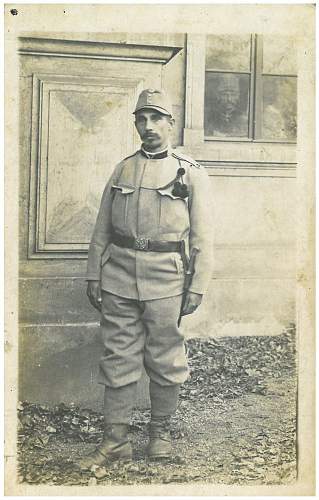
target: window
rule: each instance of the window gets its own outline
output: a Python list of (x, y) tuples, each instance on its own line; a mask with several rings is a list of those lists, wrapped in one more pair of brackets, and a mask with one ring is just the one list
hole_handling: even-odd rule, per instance
[(206, 140), (231, 139), (255, 141), (284, 142), (295, 142), (297, 130), (296, 122), (297, 108), (296, 48), (293, 39), (287, 37), (250, 35), (240, 36), (223, 36), (207, 35), (206, 40), (205, 88), (204, 131)]

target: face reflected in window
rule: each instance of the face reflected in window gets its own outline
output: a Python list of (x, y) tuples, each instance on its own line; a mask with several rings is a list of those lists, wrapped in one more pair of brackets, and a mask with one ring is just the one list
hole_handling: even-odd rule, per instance
[(248, 106), (249, 84), (249, 77), (246, 75), (237, 75), (224, 73), (212, 74), (207, 73), (206, 78), (205, 113), (205, 135), (239, 137), (247, 137), (248, 133)]
[(240, 94), (239, 82), (237, 78), (233, 75), (229, 75), (229, 76), (220, 81), (218, 87), (217, 85), (217, 90), (215, 102), (216, 106), (216, 112), (225, 123), (229, 122), (233, 116), (239, 108)]

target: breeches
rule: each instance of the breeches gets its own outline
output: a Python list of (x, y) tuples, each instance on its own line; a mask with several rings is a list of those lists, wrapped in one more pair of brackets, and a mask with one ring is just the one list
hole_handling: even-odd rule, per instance
[(188, 378), (188, 368), (183, 335), (177, 326), (181, 305), (182, 295), (146, 301), (140, 301), (125, 298), (102, 291), (101, 330), (101, 335), (105, 350), (100, 362), (99, 383), (112, 387), (121, 387), (134, 382), (141, 378), (143, 364), (150, 379), (163, 386), (183, 383)]

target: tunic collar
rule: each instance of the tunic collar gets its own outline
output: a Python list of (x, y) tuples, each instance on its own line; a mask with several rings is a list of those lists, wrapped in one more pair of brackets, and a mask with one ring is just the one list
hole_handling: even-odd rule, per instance
[(127, 165), (123, 170), (118, 181), (119, 186), (132, 187), (150, 189), (159, 189), (168, 185), (176, 178), (177, 171), (180, 167), (179, 160), (172, 156), (172, 150), (169, 144), (167, 156), (161, 159), (149, 160), (151, 159), (146, 160), (146, 156), (142, 153), (142, 149), (140, 148), (137, 155), (134, 155), (128, 159)]
[(149, 159), (162, 159), (167, 157), (169, 153), (169, 148), (167, 147), (163, 150), (159, 152), (153, 153), (146, 151), (141, 145), (141, 150), (140, 150), (142, 155)]

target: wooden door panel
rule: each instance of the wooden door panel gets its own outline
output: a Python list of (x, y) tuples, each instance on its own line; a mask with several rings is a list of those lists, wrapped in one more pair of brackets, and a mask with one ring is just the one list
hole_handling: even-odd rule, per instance
[(30, 247), (34, 248), (33, 238), (35, 233), (35, 251), (30, 253), (33, 257), (44, 253), (49, 257), (65, 257), (65, 253), (87, 251), (101, 196), (105, 183), (117, 162), (137, 148), (137, 140), (132, 117), (132, 111), (143, 83), (140, 79), (120, 78), (93, 78), (73, 76), (43, 75), (34, 75), (34, 85), (33, 102), (39, 101), (40, 105), (32, 120), (38, 122), (39, 140), (33, 143), (38, 152), (32, 155), (35, 161), (33, 173), (37, 180), (34, 193), (35, 199), (31, 206), (37, 210), (31, 219), (35, 224), (30, 233)]
[[(163, 67), (182, 47), (140, 44), (122, 44), (109, 42), (95, 43), (78, 41), (21, 37), (19, 52), (21, 56), (20, 78), (23, 113), (20, 117), (21, 131), (21, 161), (20, 268), (24, 275), (70, 275), (70, 264), (76, 275), (83, 275), (86, 255), (103, 188), (116, 163), (126, 156), (133, 153), (139, 146), (139, 140), (134, 128), (134, 118), (132, 114), (139, 92), (144, 88), (161, 86)], [(31, 131), (31, 138), (24, 134), (26, 130)], [(29, 95), (25, 100), (26, 88)], [(64, 266), (65, 258), (69, 263)]]

